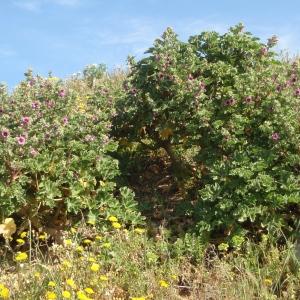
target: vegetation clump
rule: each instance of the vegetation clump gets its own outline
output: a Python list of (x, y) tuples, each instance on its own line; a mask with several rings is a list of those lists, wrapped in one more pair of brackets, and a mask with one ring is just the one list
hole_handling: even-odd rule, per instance
[(133, 300), (170, 299), (300, 299), (299, 238), (300, 190), (300, 68), (298, 60), (289, 61), (278, 57), (272, 49), (278, 40), (274, 36), (264, 44), (239, 24), (224, 34), (205, 32), (183, 41), (169, 27), (139, 61), (129, 58), (129, 70), (109, 73), (104, 65), (91, 65), (67, 80), (33, 75), (32, 71), (25, 72), (25, 78), (10, 95), (4, 86), (0, 86), (0, 233), (0, 299), (129, 299)]

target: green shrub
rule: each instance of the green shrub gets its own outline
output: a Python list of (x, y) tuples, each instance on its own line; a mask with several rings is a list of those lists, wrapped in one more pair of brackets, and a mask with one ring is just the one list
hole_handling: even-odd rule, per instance
[(90, 221), (95, 222), (98, 216), (106, 217), (111, 214), (115, 215), (125, 222), (137, 222), (140, 218), (136, 210), (136, 205), (133, 192), (126, 187), (118, 188), (116, 182), (119, 174), (118, 163), (111, 155), (118, 147), (117, 143), (109, 137), (110, 120), (114, 110), (112, 102), (107, 100), (100, 92), (94, 93), (86, 88), (85, 93), (78, 93), (79, 82), (64, 82), (54, 77), (45, 78), (35, 77), (28, 71), (26, 80), (20, 83), (11, 96), (4, 93), (0, 104), (1, 113), (0, 120), (0, 157), (1, 161), (0, 172), (0, 219), (10, 215), (14, 213), (22, 217), (31, 219), (34, 225), (39, 226), (41, 218), (54, 222), (59, 218), (65, 219), (67, 213), (77, 214), (80, 212), (87, 213)]
[(290, 234), (295, 227), (299, 213), (300, 195), (299, 177), (300, 165), (300, 113), (299, 109), (300, 99), (299, 66), (295, 63), (291, 64), (278, 59), (271, 49), (277, 42), (274, 36), (265, 44), (244, 30), (241, 23), (222, 35), (215, 32), (205, 32), (190, 38), (188, 42), (181, 42), (171, 29), (167, 29), (161, 39), (156, 40), (153, 47), (149, 49), (147, 57), (137, 62), (131, 59), (130, 74), (125, 86), (126, 96), (119, 100), (115, 129), (117, 136), (157, 149), (162, 148), (167, 152), (173, 164), (178, 182), (193, 182), (193, 188), (198, 191), (192, 200), (194, 215), (198, 222), (197, 229), (202, 235), (243, 236), (246, 232), (255, 233), (273, 229), (277, 232), (281, 230)]

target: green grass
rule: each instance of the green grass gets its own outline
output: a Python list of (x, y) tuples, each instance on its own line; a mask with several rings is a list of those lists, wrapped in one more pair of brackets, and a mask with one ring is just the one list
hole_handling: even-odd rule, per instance
[[(26, 244), (19, 246), (12, 240), (9, 245), (14, 245), (14, 250), (8, 245), (1, 247), (0, 276), (0, 284), (10, 290), (10, 299), (52, 299), (64, 299), (61, 292), (69, 291), (72, 299), (210, 299), (300, 299), (300, 280), (299, 263), (295, 257), (293, 245), (289, 243), (281, 247), (272, 245), (267, 239), (256, 245), (246, 241), (241, 250), (228, 253), (219, 251), (211, 245), (203, 245), (197, 237), (189, 234), (177, 239), (168, 238), (164, 228), (160, 228), (155, 236), (149, 236), (147, 230), (122, 229), (116, 230), (108, 222), (106, 229), (97, 229), (91, 225), (82, 224), (68, 232), (57, 232), (54, 243), (53, 237), (45, 240), (41, 234), (24, 238)], [(27, 252), (27, 260), (16, 262), (16, 251)], [(74, 285), (67, 285), (67, 279), (73, 279)], [(49, 282), (54, 282), (56, 286), (49, 286)], [(94, 294), (87, 294), (92, 291), (86, 288), (91, 288)], [(93, 263), (95, 268), (91, 269)]]

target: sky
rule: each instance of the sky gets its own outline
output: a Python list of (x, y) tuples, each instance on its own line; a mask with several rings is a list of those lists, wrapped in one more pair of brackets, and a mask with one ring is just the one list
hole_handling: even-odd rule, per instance
[(172, 27), (182, 40), (187, 40), (189, 36), (201, 33), (206, 30), (214, 30), (224, 34), (230, 26), (243, 22), (247, 30), (265, 41), (272, 35), (277, 35), (279, 39), (278, 52), (283, 50), (291, 56), (300, 54), (300, 0), (287, 0), (283, 1), (275, 0), (204, 0), (96, 0), (0, 0), (0, 26), (1, 30), (0, 47), (0, 82), (5, 82), (11, 89), (24, 78), (24, 72), (30, 67), (36, 74), (47, 76), (50, 70), (54, 76), (66, 78), (82, 70), (87, 64), (104, 63), (110, 70), (121, 67), (126, 67), (126, 59), (129, 54), (141, 58), (143, 54), (163, 32), (168, 27)]

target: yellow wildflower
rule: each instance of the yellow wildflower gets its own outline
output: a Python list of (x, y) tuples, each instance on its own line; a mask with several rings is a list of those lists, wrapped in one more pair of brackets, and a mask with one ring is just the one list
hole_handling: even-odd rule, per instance
[(66, 267), (67, 268), (71, 268), (72, 266), (71, 262), (67, 260), (65, 260), (62, 262), (62, 266)]
[(96, 263), (93, 263), (90, 268), (90, 270), (94, 272), (98, 272), (100, 268), (100, 265)]
[(66, 282), (67, 285), (74, 289), (76, 288), (76, 285), (73, 279), (67, 279)]
[(101, 236), (98, 235), (94, 238), (99, 241), (103, 239)]
[(108, 277), (106, 275), (102, 275), (99, 277), (100, 281), (108, 281)]
[(20, 238), (25, 239), (23, 238), (27, 237), (27, 233), (28, 232), (24, 231), (20, 234)]
[(13, 218), (6, 218), (3, 224), (0, 224), (0, 234), (2, 234), (5, 239), (10, 239), (12, 235), (16, 232), (16, 225)]
[(34, 277), (38, 279), (38, 278), (42, 277), (41, 276), (40, 272), (35, 272), (34, 275)]
[(122, 226), (120, 223), (116, 222), (112, 222), (112, 226), (116, 229), (120, 229)]
[(1, 284), (0, 285), (0, 299), (9, 299), (10, 295), (10, 291), (9, 290), (5, 285)]
[(46, 294), (46, 299), (51, 300), (57, 299), (57, 297), (56, 293), (55, 293), (51, 291), (47, 291)]
[(134, 231), (135, 232), (139, 234), (143, 234), (145, 231), (145, 229), (141, 228), (135, 228)]
[(146, 300), (146, 297), (132, 297), (129, 299), (134, 300)]
[(39, 239), (42, 240), (46, 240), (48, 237), (47, 233), (44, 232), (43, 234), (39, 235)]
[(83, 240), (83, 243), (88, 245), (89, 244), (93, 243), (92, 242), (90, 239), (87, 239)]
[(107, 219), (111, 222), (118, 222), (118, 220), (115, 216), (111, 216)]
[(89, 257), (88, 260), (90, 262), (96, 262), (96, 259), (92, 257)]
[(88, 287), (83, 290), (88, 294), (94, 294), (94, 290), (91, 288)]
[(111, 247), (111, 243), (107, 242), (102, 244), (103, 247), (108, 249), (109, 248)]
[(164, 288), (168, 288), (169, 287), (169, 283), (164, 280), (160, 280), (159, 283), (160, 286)]
[(28, 257), (27, 253), (23, 252), (17, 252), (17, 256), (16, 254), (15, 259), (17, 261), (24, 261), (28, 259)]
[(57, 284), (53, 281), (49, 281), (48, 283), (48, 287), (55, 287), (56, 285)]
[(271, 278), (268, 278), (264, 279), (264, 284), (267, 286), (271, 286), (272, 284), (273, 283)]
[(71, 233), (75, 234), (77, 231), (77, 229), (73, 227), (70, 229)]
[(65, 241), (64, 239), (64, 244), (67, 248), (67, 246), (71, 246), (72, 244), (72, 240), (70, 239), (66, 239)]
[(24, 245), (25, 243), (25, 241), (24, 240), (20, 238), (21, 239), (16, 239), (16, 241), (18, 244), (19, 245)]
[(78, 300), (89, 300), (92, 299), (88, 297), (88, 295), (87, 297), (83, 291), (79, 291), (78, 290), (77, 295)]
[(63, 293), (62, 294), (63, 298), (68, 299), (72, 298), (71, 297), (71, 293), (69, 291), (65, 290), (61, 292)]
[(75, 249), (79, 252), (83, 252), (84, 250), (82, 246), (79, 246)]

